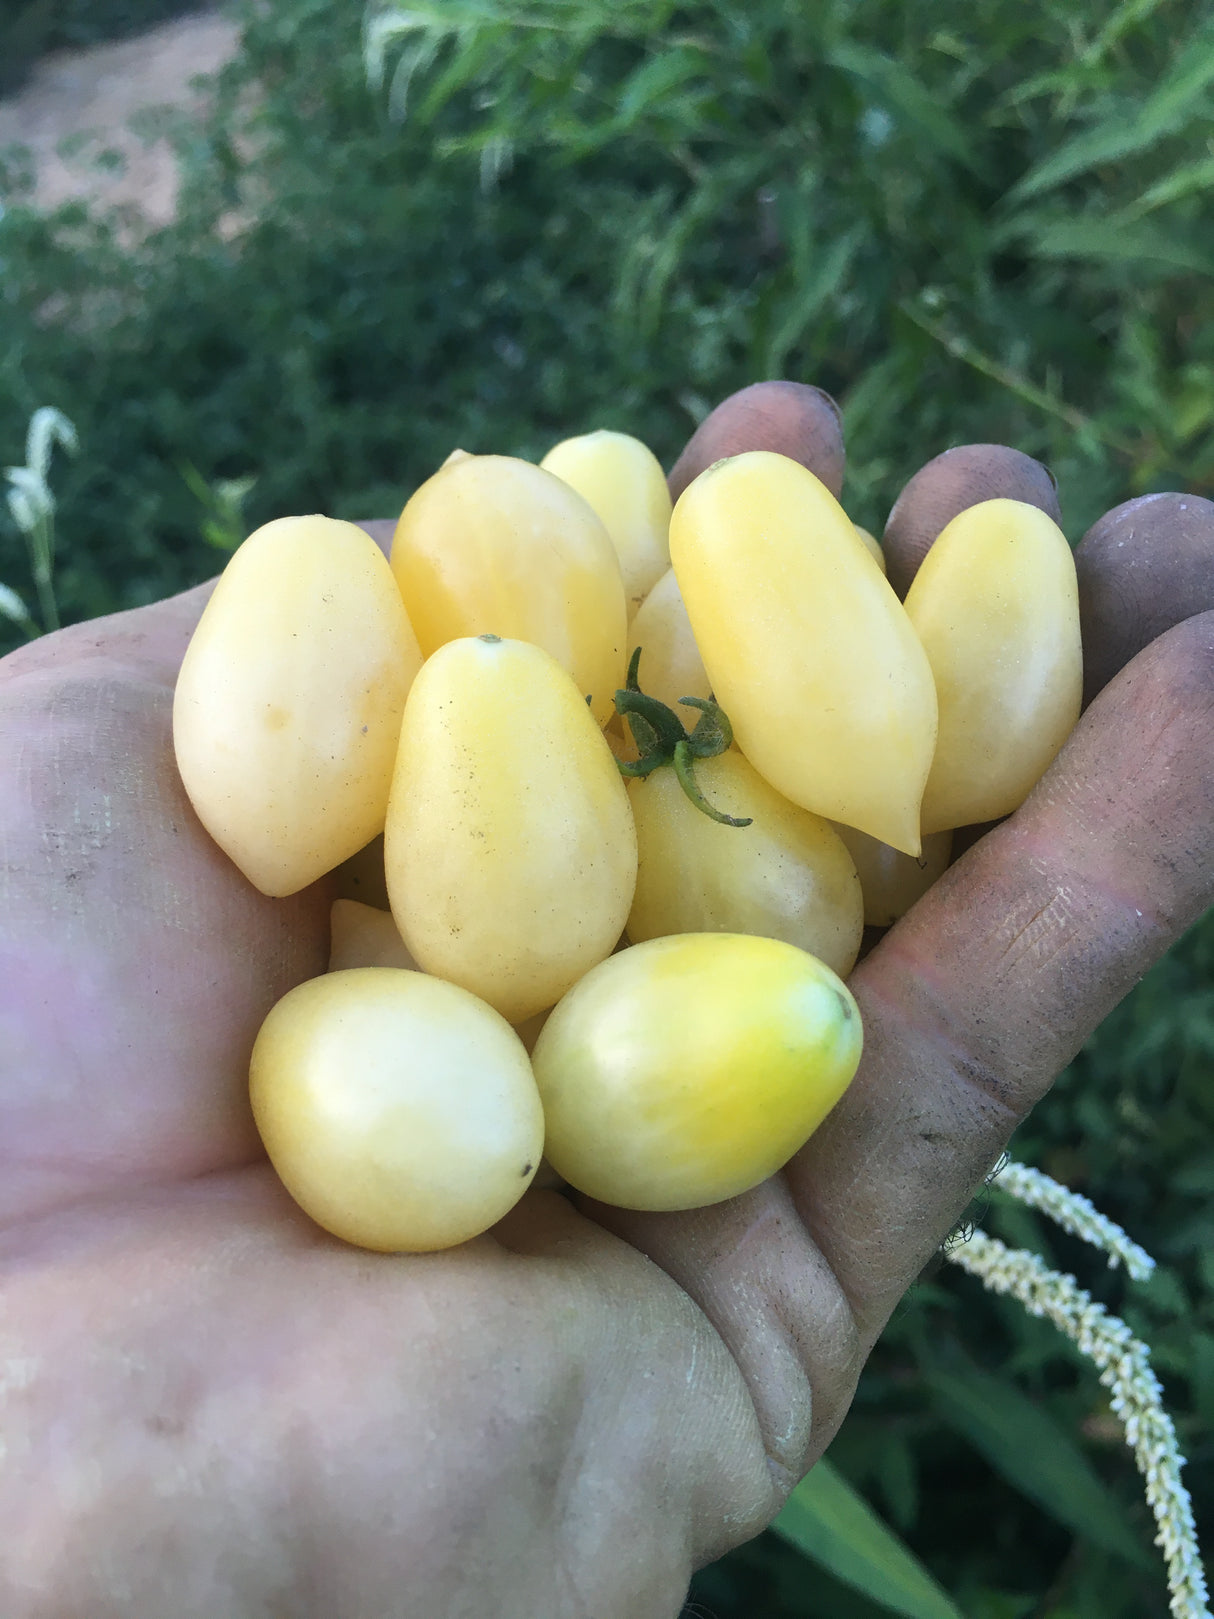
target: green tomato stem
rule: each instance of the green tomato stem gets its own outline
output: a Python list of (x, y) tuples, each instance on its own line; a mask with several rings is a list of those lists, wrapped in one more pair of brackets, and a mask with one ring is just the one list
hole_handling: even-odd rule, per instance
[(689, 738), (691, 752), (697, 757), (708, 758), (729, 750), (733, 742), (732, 727), (725, 712), (713, 700), (690, 697), (679, 698), (680, 704), (697, 708), (703, 712)]
[(673, 767), (685, 794), (696, 808), (716, 822), (733, 827), (744, 827), (752, 824), (752, 818), (737, 818), (729, 816), (710, 805), (704, 797), (694, 775), (690, 739), (685, 739), (675, 747), (672, 761)]
[(728, 718), (712, 698), (683, 697), (679, 703), (702, 711), (694, 730), (689, 734), (681, 718), (667, 705), (640, 690), (638, 675), (641, 647), (636, 647), (629, 662), (625, 687), (615, 693), (616, 712), (626, 719), (639, 753), (637, 761), (616, 761), (621, 775), (643, 779), (662, 766), (671, 765), (686, 795), (699, 811), (720, 824), (743, 828), (751, 824), (751, 818), (734, 818), (708, 804), (694, 776), (693, 760), (718, 756), (732, 746), (733, 734)]

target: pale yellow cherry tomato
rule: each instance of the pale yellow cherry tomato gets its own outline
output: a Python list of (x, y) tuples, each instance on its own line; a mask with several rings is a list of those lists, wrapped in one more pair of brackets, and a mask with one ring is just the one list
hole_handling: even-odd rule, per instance
[(355, 900), (339, 898), (332, 903), (330, 921), (330, 951), (328, 967), (329, 972), (364, 967), (394, 967), (417, 971), (417, 964), (410, 955), (390, 912)]
[(406, 694), (421, 661), (418, 645), (387, 562), (375, 542), (356, 525), (317, 516), (278, 519), (249, 536), (230, 559), (194, 631), (177, 680), (172, 721), (176, 757), (186, 791), (206, 830), (257, 888), (274, 897), (292, 894), (334, 868), (381, 832)]
[(626, 663), (626, 616), (624, 590), (617, 553), (600, 518), (568, 483), (536, 465), (507, 456), (485, 455), (452, 459), (418, 489), (402, 511), (391, 548), (392, 566), (425, 657), (450, 640), (488, 633), (531, 642), (546, 649), (571, 675), (601, 725), (611, 717), (614, 691), (621, 685)]
[[(531, 1017), (513, 1025), (529, 1054), (533, 1051), (538, 1037), (551, 1013), (551, 1006)], [(622, 934), (615, 947), (615, 952), (628, 948), (629, 942), (626, 934)]]
[(577, 1189), (606, 1203), (639, 1210), (676, 1210), (700, 1207), (740, 1194), (775, 1173), (797, 1151), (843, 1094), (859, 1062), (862, 1039), (859, 1012), (847, 988), (823, 963), (780, 940), (714, 933), (657, 938), (618, 953), (587, 974), (555, 1008), (538, 1038), (532, 1060), (547, 1123), (546, 1154), (555, 1171)]
[(668, 533), (672, 504), (662, 467), (648, 447), (632, 436), (602, 429), (562, 441), (551, 449), (539, 465), (564, 480), (586, 500), (604, 522), (620, 561), (629, 618), (633, 616), (662, 574), (670, 568)]
[(887, 572), (886, 563), (881, 545), (872, 533), (865, 528), (858, 524), (853, 524), (855, 532), (879, 566), (883, 575)]
[(837, 823), (834, 829), (845, 844), (855, 864), (864, 899), (864, 923), (869, 926), (887, 927), (907, 912), (949, 866), (953, 837), (951, 830), (923, 835), (921, 855), (917, 858), (903, 853), (855, 829)]
[(820, 958), (841, 977), (854, 965), (863, 931), (863, 898), (852, 857), (829, 823), (782, 798), (736, 750), (694, 762), (695, 782), (713, 809), (736, 818), (751, 818), (750, 826), (728, 826), (712, 820), (690, 801), (672, 767), (664, 766), (628, 784), (638, 841), (638, 883), (626, 930), (633, 943), (668, 934), (717, 932), (755, 934), (783, 940)]
[(642, 689), (684, 717), (690, 727), (697, 717), (692, 709), (678, 707), (683, 697), (709, 698), (712, 690), (673, 569), (669, 567), (652, 589), (632, 621), (628, 636), (630, 651), (639, 646), (642, 650), (638, 674)]
[(919, 852), (919, 806), (935, 746), (937, 702), (928, 660), (899, 601), (836, 500), (817, 478), (797, 462), (768, 452), (750, 452), (716, 463), (692, 482), (675, 505), (670, 534), (673, 565), (715, 697), (731, 718), (735, 740), (750, 762), (787, 799), (826, 818), (850, 824), (913, 855)]
[(1057, 524), (1035, 506), (1001, 498), (970, 507), (953, 519), (932, 544), (906, 596), (905, 609), (928, 655), (939, 696), (939, 737), (923, 800), (922, 827), (928, 832), (996, 819), (1017, 808), (1052, 761), (1079, 717), (1082, 694), (1082, 658), (1076, 572), (1072, 552)]
[(253, 1113), (269, 1158), (289, 1193), (318, 1224), (347, 1242), (382, 1251), (430, 1251), (461, 1243), (486, 1230), (510, 1210), (531, 1182), (543, 1150), (543, 1114), (527, 1054), (517, 1035), (497, 1013), (461, 988), (426, 975), (394, 968), (365, 968), (331, 973), (297, 986), (273, 1007), (254, 1043), (249, 1077)]
[(423, 665), (406, 706), (385, 831), (385, 867), (392, 910), (408, 947), (422, 968), (473, 990), (515, 1024), (550, 1006), (589, 968), (612, 951), (627, 919), (636, 880), (636, 839), (627, 794), (610, 749), (570, 676), (547, 653), (532, 644), (486, 636), (447, 643)]
[(358, 901), (381, 910), (389, 910), (383, 862), (383, 836), (382, 831), (368, 844), (341, 864), (334, 873), (335, 894), (339, 897)]

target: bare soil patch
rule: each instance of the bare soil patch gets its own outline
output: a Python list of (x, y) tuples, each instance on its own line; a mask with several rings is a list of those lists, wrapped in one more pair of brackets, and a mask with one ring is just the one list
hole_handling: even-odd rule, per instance
[[(17, 143), (30, 149), (35, 175), (34, 205), (48, 209), (73, 199), (103, 206), (124, 205), (137, 209), (152, 225), (166, 223), (173, 215), (178, 187), (175, 158), (166, 140), (146, 142), (128, 128), (133, 117), (147, 109), (166, 105), (200, 116), (205, 106), (205, 90), (194, 81), (219, 69), (238, 50), (237, 26), (217, 14), (206, 12), (167, 23), (136, 38), (80, 51), (55, 53), (38, 64), (27, 84), (16, 95), (0, 103), (0, 148)], [(118, 154), (118, 167), (109, 154)]]

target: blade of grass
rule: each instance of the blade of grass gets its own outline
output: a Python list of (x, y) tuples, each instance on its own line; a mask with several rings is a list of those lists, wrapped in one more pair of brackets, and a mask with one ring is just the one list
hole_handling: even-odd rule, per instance
[(961, 1612), (914, 1554), (874, 1511), (861, 1494), (827, 1461), (822, 1459), (800, 1483), (773, 1524), (774, 1531), (836, 1577), (904, 1619), (963, 1619)]
[(1140, 1544), (1123, 1508), (1064, 1429), (1007, 1379), (985, 1374), (976, 1367), (953, 1371), (929, 1370), (926, 1379), (938, 1417), (963, 1436), (983, 1455), (997, 1473), (1061, 1524), (1090, 1543), (1140, 1569), (1151, 1571), (1155, 1561)]
[(1195, 116), (1209, 112), (1207, 92), (1214, 79), (1214, 22), (1206, 22), (1198, 28), (1168, 74), (1138, 108), (1119, 105), (1091, 129), (1084, 130), (1023, 176), (1008, 195), (1017, 202), (1044, 193), (1092, 169), (1142, 153), (1163, 138), (1180, 130)]

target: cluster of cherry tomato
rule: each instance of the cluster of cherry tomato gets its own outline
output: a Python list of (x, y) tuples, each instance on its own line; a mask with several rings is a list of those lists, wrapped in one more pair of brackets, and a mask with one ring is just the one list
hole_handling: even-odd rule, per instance
[(507, 1214), (545, 1157), (578, 1192), (632, 1209), (686, 1209), (741, 1193), (775, 1171), (804, 1143), (848, 1085), (861, 1056), (860, 1016), (845, 984), (866, 924), (889, 925), (948, 864), (952, 828), (1004, 816), (1024, 799), (1079, 716), (1081, 667), (1074, 562), (1061, 531), (1036, 507), (996, 500), (963, 512), (934, 543), (903, 604), (887, 583), (879, 549), (803, 465), (762, 451), (731, 457), (702, 472), (672, 509), (659, 463), (636, 439), (604, 431), (562, 442), (541, 463), (457, 451), (405, 505), (388, 560), (359, 527), (321, 517), (285, 518), (262, 527), (236, 551), (201, 619), (178, 677), (173, 730), (182, 779), (205, 828), (259, 890), (283, 897), (342, 867), (347, 895), (334, 903), (331, 972), (295, 988), (270, 1012), (251, 1056), (251, 1102), (268, 1153), (289, 1192), (328, 1231), (371, 1248), (421, 1251), (470, 1239)]

